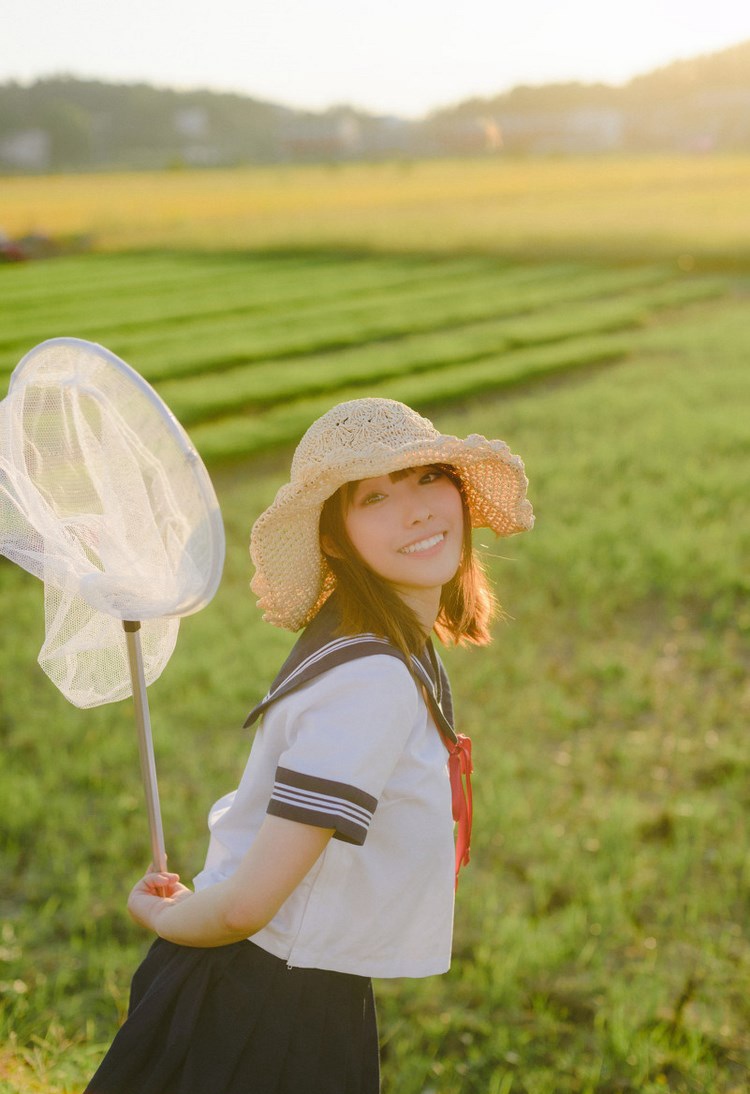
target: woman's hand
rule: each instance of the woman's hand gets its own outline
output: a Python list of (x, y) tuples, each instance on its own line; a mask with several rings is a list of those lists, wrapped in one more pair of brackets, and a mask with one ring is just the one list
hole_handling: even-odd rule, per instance
[(195, 893), (180, 884), (178, 874), (151, 870), (133, 887), (128, 903), (129, 912), (137, 922), (156, 932), (161, 937), (179, 945), (203, 947), (223, 946), (245, 939), (263, 928), (313, 867), (333, 835), (333, 831), (267, 814), (259, 832), (233, 874)]
[(132, 918), (141, 925), (155, 931), (157, 930), (156, 922), (160, 913), (166, 908), (194, 895), (192, 891), (180, 883), (178, 873), (150, 871), (139, 880), (133, 888), (128, 899), (127, 907)]

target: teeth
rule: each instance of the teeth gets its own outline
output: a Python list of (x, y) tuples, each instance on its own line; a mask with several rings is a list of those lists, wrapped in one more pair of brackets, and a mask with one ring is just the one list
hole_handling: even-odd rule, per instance
[(400, 549), (400, 552), (409, 554), (416, 553), (427, 550), (441, 542), (444, 538), (444, 533), (440, 533), (430, 538)]

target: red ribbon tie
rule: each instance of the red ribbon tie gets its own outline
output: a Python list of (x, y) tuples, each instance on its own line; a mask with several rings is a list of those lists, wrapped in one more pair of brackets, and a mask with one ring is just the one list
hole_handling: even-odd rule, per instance
[(471, 738), (458, 733), (456, 743), (449, 746), (449, 759), (448, 764), (452, 798), (452, 815), (458, 826), (456, 841), (456, 886), (458, 882), (458, 876), (461, 866), (470, 863), (470, 844), (473, 814), (473, 804), (471, 780), (471, 774), (473, 770)]

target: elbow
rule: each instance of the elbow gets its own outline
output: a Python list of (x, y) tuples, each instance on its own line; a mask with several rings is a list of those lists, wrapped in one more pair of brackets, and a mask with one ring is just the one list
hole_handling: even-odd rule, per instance
[(224, 909), (223, 920), (227, 932), (239, 940), (249, 937), (263, 929), (271, 919), (273, 913), (235, 897), (228, 900)]

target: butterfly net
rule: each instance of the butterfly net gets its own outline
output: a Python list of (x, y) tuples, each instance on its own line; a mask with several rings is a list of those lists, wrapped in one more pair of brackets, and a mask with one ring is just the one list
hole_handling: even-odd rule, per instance
[(123, 620), (139, 621), (146, 684), (158, 678), (175, 647), (180, 617), (198, 611), (212, 598), (220, 579), (224, 555), (224, 535), (219, 508), (208, 474), (185, 432), (154, 390), (130, 367), (102, 347), (76, 339), (60, 337), (35, 347), (13, 371), (7, 396), (0, 404), (0, 552), (44, 582), (45, 640), (38, 658), (42, 669), (75, 706), (89, 707), (125, 698), (132, 690)]

